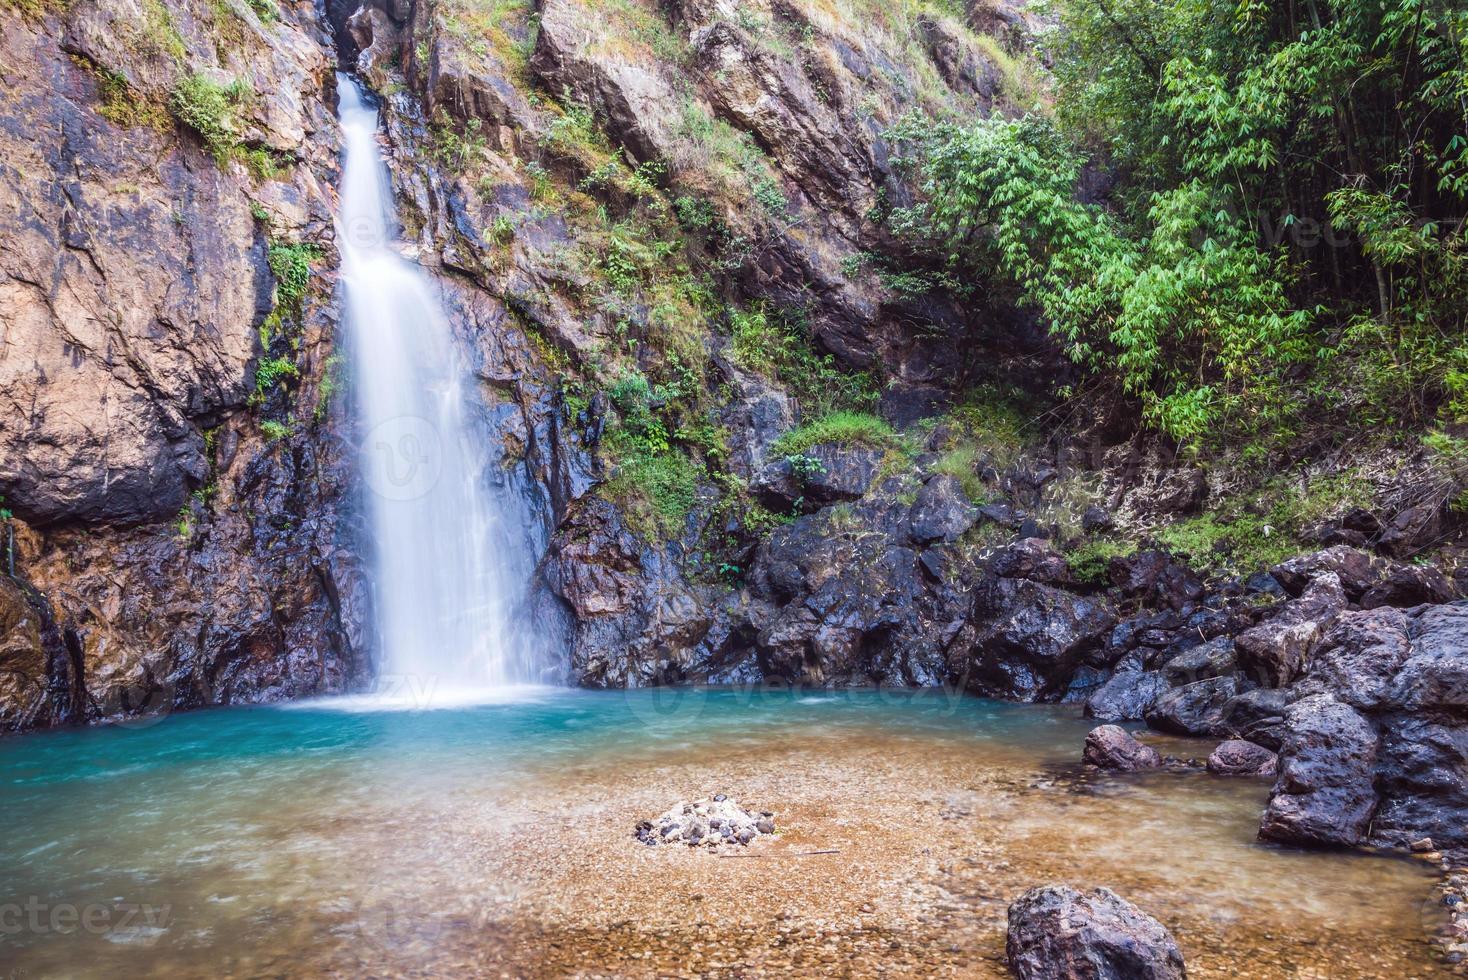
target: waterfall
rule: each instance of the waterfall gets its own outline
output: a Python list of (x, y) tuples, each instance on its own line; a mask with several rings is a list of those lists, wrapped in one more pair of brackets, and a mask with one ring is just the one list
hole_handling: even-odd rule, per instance
[(378, 113), (351, 78), (339, 74), (340, 120), (345, 142), (338, 231), (352, 367), (352, 387), (363, 437), (361, 464), (373, 537), (374, 586), (381, 650), (378, 697), (419, 706), (471, 701), (533, 677), (529, 643), (513, 633), (511, 615), (519, 584), (506, 571), (524, 566), (514, 553), (523, 538), (522, 529), (509, 527), (489, 484), (488, 438), (470, 424), (472, 382), (440, 303), (423, 271), (395, 250), (396, 225), (389, 174), (378, 147)]

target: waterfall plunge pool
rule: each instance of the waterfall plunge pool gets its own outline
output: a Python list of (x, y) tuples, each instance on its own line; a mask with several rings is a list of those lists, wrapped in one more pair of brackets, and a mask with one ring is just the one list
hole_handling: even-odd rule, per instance
[[(1429, 976), (1431, 871), (1413, 860), (1276, 849), (1253, 840), (1267, 785), (1178, 772), (1112, 779), (1082, 772), (1076, 763), (1089, 724), (1073, 706), (1014, 706), (938, 692), (777, 692), (701, 688), (607, 692), (536, 689), (515, 700), (430, 711), (375, 710), (365, 701), (200, 711), (147, 724), (42, 733), (0, 741), (0, 963), (15, 976), (562, 975), (589, 970), (618, 975), (797, 973), (1002, 976), (1005, 905), (1033, 884), (1109, 885), (1173, 928), (1194, 976)], [(780, 835), (731, 852), (641, 846), (634, 825), (682, 799), (718, 793), (775, 813)], [(1174, 743), (1163, 751), (1201, 755), (1206, 743)]]

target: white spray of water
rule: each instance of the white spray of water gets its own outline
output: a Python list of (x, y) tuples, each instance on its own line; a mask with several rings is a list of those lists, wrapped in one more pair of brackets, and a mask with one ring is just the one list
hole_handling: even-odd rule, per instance
[(486, 481), (490, 466), (483, 437), (476, 438), (468, 419), (469, 379), (440, 304), (421, 269), (394, 250), (394, 215), (388, 173), (379, 151), (377, 113), (351, 78), (339, 76), (340, 119), (345, 141), (338, 234), (353, 363), (354, 393), (365, 438), (361, 463), (367, 487), (375, 557), (375, 594), (382, 648), (378, 701), (409, 707), (442, 706), (504, 697), (504, 688), (533, 678), (527, 644), (512, 632), (511, 607), (515, 590), (505, 573), (521, 535), (508, 533)]

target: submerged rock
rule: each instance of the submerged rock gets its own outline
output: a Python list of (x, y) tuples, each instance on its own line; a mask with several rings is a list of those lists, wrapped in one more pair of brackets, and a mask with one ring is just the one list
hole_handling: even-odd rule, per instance
[(1051, 885), (1030, 890), (1009, 906), (1006, 954), (1011, 971), (1022, 980), (1179, 980), (1187, 976), (1183, 957), (1171, 933), (1156, 920), (1106, 888), (1098, 888), (1086, 895), (1070, 887)]
[(1117, 725), (1101, 725), (1087, 734), (1083, 757), (1085, 762), (1100, 768), (1121, 771), (1133, 771), (1156, 768), (1161, 765), (1161, 757), (1155, 749), (1140, 742)]
[(653, 820), (639, 822), (635, 832), (636, 839), (649, 846), (668, 844), (714, 847), (725, 844), (747, 845), (757, 837), (775, 833), (775, 825), (772, 811), (747, 811), (721, 793), (711, 798), (679, 803)]

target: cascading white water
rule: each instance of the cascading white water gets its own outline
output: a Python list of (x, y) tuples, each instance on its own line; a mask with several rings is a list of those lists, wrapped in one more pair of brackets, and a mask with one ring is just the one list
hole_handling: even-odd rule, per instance
[(511, 631), (513, 585), (504, 573), (520, 535), (508, 533), (486, 481), (489, 465), (484, 438), (475, 438), (468, 421), (468, 375), (439, 302), (421, 269), (394, 250), (395, 219), (388, 172), (379, 150), (377, 112), (351, 78), (339, 74), (340, 120), (345, 140), (338, 234), (353, 363), (353, 388), (364, 437), (362, 459), (375, 551), (375, 594), (382, 648), (379, 696), (424, 706), (473, 700), (532, 678), (527, 648)]

